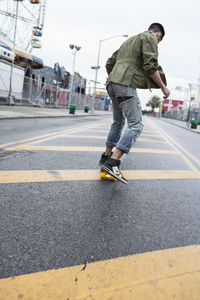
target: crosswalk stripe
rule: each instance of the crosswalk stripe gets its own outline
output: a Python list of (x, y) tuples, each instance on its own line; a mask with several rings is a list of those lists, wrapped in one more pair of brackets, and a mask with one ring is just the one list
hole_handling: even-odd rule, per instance
[(21, 299), (26, 300), (35, 299), (49, 300), (90, 299), (101, 300), (118, 299), (163, 300), (175, 299), (178, 300), (199, 299), (200, 291), (200, 245), (161, 250), (111, 259), (107, 260), (69, 267), (13, 277), (0, 280), (0, 293), (3, 300), (16, 300)]
[[(105, 147), (96, 147), (76, 146), (35, 146), (31, 144), (23, 144), (25, 145), (21, 145), (13, 147), (7, 149), (7, 151), (25, 150), (36, 151), (68, 151), (72, 152), (77, 151), (83, 152), (81, 151), (92, 152), (103, 152), (105, 151)], [(137, 147), (130, 149), (130, 152), (135, 153), (143, 153), (162, 154), (180, 154), (176, 151), (172, 150), (159, 149), (147, 148), (135, 148)]]
[(101, 122), (98, 122), (98, 123), (92, 126), (90, 125), (83, 126), (82, 128), (78, 127), (75, 127), (70, 129), (59, 131), (57, 131), (47, 134), (24, 139), (11, 142), (5, 143), (6, 144), (1, 144), (0, 147), (1, 148), (9, 147), (10, 145), (14, 145), (22, 143), (24, 143), (37, 140), (39, 139), (42, 140), (45, 138), (46, 139), (53, 139), (58, 136), (59, 136), (64, 133), (78, 132), (79, 131), (87, 130), (87, 128), (97, 128)]
[[(85, 132), (100, 133), (108, 133), (108, 130), (94, 129), (88, 129), (83, 131)], [(149, 133), (143, 133), (143, 131), (140, 135), (140, 137), (142, 136), (157, 137), (161, 137), (160, 135), (152, 133), (151, 134)], [(124, 132), (123, 130), (122, 134)]]
[[(98, 170), (9, 170), (5, 171), (0, 171), (0, 184), (11, 183), (18, 183), (39, 182), (76, 181), (80, 181), (99, 180), (100, 175)], [(123, 170), (122, 172), (125, 177), (129, 180), (143, 180), (176, 179), (200, 179), (200, 172), (196, 171), (196, 172), (188, 170)]]
[[(62, 137), (75, 138), (79, 138), (96, 139), (104, 139), (104, 141), (107, 137), (108, 136), (92, 135), (81, 135), (75, 134), (77, 135), (71, 134), (61, 134), (57, 137)], [(139, 137), (137, 140), (138, 141), (148, 142), (157, 143), (167, 144), (168, 142), (164, 140), (158, 140), (154, 139), (142, 138)], [(47, 139), (39, 141), (37, 141), (30, 144), (35, 144), (47, 140)]]

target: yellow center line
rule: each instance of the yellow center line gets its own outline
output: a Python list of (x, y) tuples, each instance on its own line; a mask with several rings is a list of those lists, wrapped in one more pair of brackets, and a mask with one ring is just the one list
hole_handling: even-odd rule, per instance
[[(191, 169), (195, 172), (198, 172), (198, 170), (194, 165), (180, 150), (172, 143), (172, 139), (168, 136), (166, 135), (164, 131), (163, 131), (159, 128), (153, 123), (153, 125), (164, 139), (165, 139), (172, 148), (179, 153), (179, 154), (188, 166)], [(182, 149), (182, 147), (178, 145), (179, 144), (175, 142), (175, 143), (179, 148), (181, 147)]]
[(2, 279), (0, 281), (0, 293), (3, 300), (15, 300), (19, 299), (28, 300), (36, 300), (40, 299), (45, 300), (65, 300), (70, 299), (79, 300), (83, 299), (108, 300), (130, 299), (147, 300), (167, 300), (171, 299), (180, 300), (191, 300), (199, 299), (200, 291), (200, 245), (196, 245), (171, 249), (161, 250), (111, 259), (97, 262), (88, 263), (85, 267), (81, 265), (52, 270)]
[[(4, 171), (0, 171), (0, 184), (11, 183), (18, 183), (39, 182), (76, 181), (81, 181), (100, 180), (100, 174), (99, 170), (8, 170)], [(188, 170), (122, 170), (122, 172), (128, 180), (149, 180), (172, 179), (200, 179), (200, 172), (196, 172)]]
[(199, 160), (192, 154), (184, 148), (173, 139), (164, 132), (161, 130), (166, 137), (170, 140), (179, 148), (191, 158), (196, 163), (200, 166), (200, 160)]

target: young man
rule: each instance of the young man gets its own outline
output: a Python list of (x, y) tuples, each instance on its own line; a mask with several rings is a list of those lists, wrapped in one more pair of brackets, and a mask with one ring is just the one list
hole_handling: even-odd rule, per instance
[[(158, 23), (152, 23), (147, 31), (146, 31), (130, 38), (122, 44), (122, 46), (107, 60), (106, 69), (108, 74), (107, 85), (108, 93), (112, 100), (113, 114), (113, 121), (107, 139), (105, 152), (102, 155), (99, 164), (102, 169), (119, 180), (124, 183), (128, 182), (123, 176), (119, 169), (120, 165), (120, 159), (125, 152), (127, 155), (134, 142), (140, 134), (142, 130), (142, 118), (141, 107), (136, 88), (144, 89), (157, 88), (161, 89), (165, 97), (168, 97), (170, 93), (166, 86), (166, 79), (161, 67), (158, 63), (158, 54), (157, 45), (163, 38), (165, 34), (164, 27)], [(122, 129), (127, 119), (127, 127), (121, 138)], [(116, 149), (112, 152), (114, 146)]]

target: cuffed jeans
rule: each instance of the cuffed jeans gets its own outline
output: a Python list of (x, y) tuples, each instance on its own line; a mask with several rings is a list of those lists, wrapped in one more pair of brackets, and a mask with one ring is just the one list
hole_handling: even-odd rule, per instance
[[(131, 148), (134, 142), (140, 134), (143, 128), (142, 121), (142, 115), (140, 102), (135, 88), (113, 83), (108, 84), (108, 93), (112, 100), (113, 116), (113, 122), (110, 129), (106, 142), (106, 146), (111, 147), (115, 147), (121, 150), (127, 154)], [(127, 119), (127, 127), (121, 138), (122, 129), (125, 123), (125, 119)]]

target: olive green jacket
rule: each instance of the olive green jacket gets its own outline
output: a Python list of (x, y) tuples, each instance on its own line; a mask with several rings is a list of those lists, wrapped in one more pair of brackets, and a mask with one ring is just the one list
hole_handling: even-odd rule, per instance
[(122, 44), (122, 46), (107, 60), (106, 65), (106, 70), (109, 75), (107, 79), (107, 85), (111, 82), (142, 89), (151, 88), (159, 88), (157, 85), (149, 76), (154, 73), (158, 70), (165, 85), (166, 85), (166, 80), (165, 75), (158, 63), (158, 48), (157, 50), (158, 41), (156, 37), (153, 33), (146, 31), (130, 38)]

